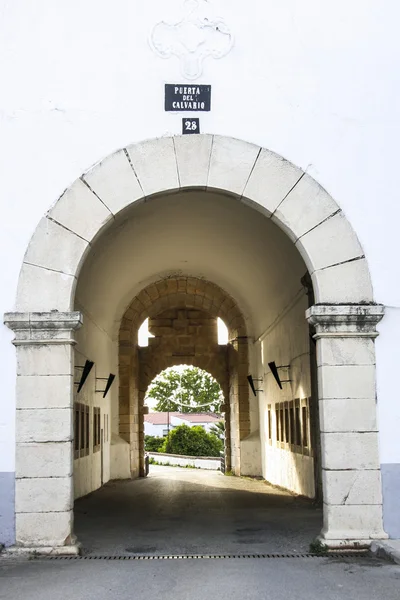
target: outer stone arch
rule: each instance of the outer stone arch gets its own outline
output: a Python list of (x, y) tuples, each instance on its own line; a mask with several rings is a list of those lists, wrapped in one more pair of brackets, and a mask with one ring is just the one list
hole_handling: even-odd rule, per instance
[(270, 151), (249, 143), (230, 138), (212, 135), (193, 136), (167, 137), (143, 142), (118, 151), (93, 167), (72, 184), (57, 201), (38, 225), (26, 252), (19, 280), (16, 303), (16, 309), (21, 312), (70, 311), (73, 307), (75, 285), (79, 271), (90, 245), (120, 211), (155, 194), (173, 192), (187, 188), (198, 188), (206, 190), (221, 190), (252, 206), (281, 227), (297, 246), (312, 276), (316, 303), (369, 303), (374, 300), (368, 268), (362, 249), (353, 230), (337, 204), (316, 181), (289, 162)]
[[(383, 307), (374, 305), (369, 270), (361, 247), (353, 230), (335, 201), (308, 175), (281, 157), (258, 146), (231, 138), (213, 135), (196, 135), (149, 140), (120, 150), (93, 167), (70, 186), (40, 222), (29, 244), (20, 273), (15, 312), (5, 315), (5, 323), (16, 332), (15, 343), (18, 351), (16, 498), (16, 538), (19, 545), (38, 548), (49, 547), (75, 551), (72, 520), (72, 438), (73, 358), (74, 330), (81, 325), (82, 316), (73, 311), (75, 284), (87, 252), (93, 242), (113, 221), (115, 215), (136, 202), (146, 201), (150, 196), (192, 188), (223, 191), (236, 200), (250, 205), (281, 227), (293, 241), (304, 259), (312, 278), (316, 305), (308, 311), (307, 318), (316, 329), (321, 427), (324, 495), (324, 542), (331, 544), (368, 543), (371, 539), (385, 537), (382, 527), (382, 507), (375, 407), (375, 362), (373, 340), (376, 335), (376, 325), (383, 316)], [(364, 420), (366, 406), (369, 418)]]

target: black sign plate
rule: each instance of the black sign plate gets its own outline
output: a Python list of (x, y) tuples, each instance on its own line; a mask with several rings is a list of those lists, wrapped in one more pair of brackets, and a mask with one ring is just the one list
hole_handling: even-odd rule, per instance
[(199, 134), (200, 132), (200, 119), (198, 118), (189, 118), (187, 117), (182, 119), (182, 134)]
[(165, 111), (183, 112), (190, 111), (210, 111), (211, 105), (211, 85), (169, 84), (165, 84)]

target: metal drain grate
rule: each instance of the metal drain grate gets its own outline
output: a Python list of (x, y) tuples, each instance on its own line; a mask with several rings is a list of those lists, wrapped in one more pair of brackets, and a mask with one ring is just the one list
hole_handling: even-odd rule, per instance
[(133, 560), (137, 561), (144, 560), (188, 560), (211, 559), (265, 559), (308, 558), (360, 558), (369, 556), (368, 551), (359, 551), (353, 552), (349, 551), (345, 552), (333, 552), (317, 554), (306, 553), (300, 554), (296, 554), (286, 553), (282, 554), (278, 553), (262, 554), (211, 554), (189, 555), (93, 555), (57, 556), (38, 556), (35, 558), (44, 558), (48, 560), (103, 560), (107, 561), (118, 560)]

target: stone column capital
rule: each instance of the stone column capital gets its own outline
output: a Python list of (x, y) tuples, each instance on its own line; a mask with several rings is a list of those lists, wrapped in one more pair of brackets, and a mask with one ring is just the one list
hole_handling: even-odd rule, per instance
[(316, 330), (314, 337), (316, 339), (327, 337), (359, 337), (376, 338), (379, 334), (376, 329), (376, 326), (384, 316), (385, 309), (383, 305), (325, 305), (324, 304), (311, 306), (306, 312), (306, 317), (310, 325), (314, 326)]
[(75, 344), (74, 333), (83, 323), (82, 313), (78, 312), (63, 312), (54, 311), (50, 312), (6, 313), (4, 316), (4, 324), (15, 332), (15, 338), (13, 342), (14, 346), (27, 345), (74, 344)]

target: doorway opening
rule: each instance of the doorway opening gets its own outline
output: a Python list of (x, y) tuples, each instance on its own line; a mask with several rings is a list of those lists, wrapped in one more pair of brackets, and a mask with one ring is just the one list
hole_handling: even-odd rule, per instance
[(213, 376), (196, 366), (179, 365), (164, 370), (153, 379), (148, 388), (144, 400), (144, 447), (147, 459), (152, 464), (171, 464), (186, 467), (206, 468), (225, 471), (225, 416), (222, 411), (225, 403), (221, 386)]

